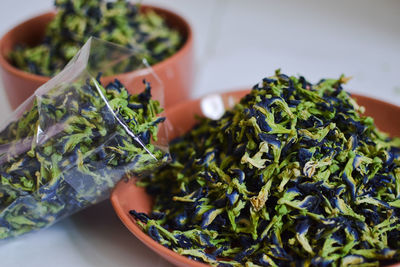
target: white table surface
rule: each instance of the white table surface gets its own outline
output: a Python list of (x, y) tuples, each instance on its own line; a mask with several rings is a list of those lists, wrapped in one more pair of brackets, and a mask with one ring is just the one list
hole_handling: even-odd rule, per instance
[[(346, 87), (350, 91), (360, 93), (400, 105), (400, 1), (396, 0), (374, 1), (370, 0), (302, 1), (293, 0), (279, 1), (253, 0), (154, 0), (142, 2), (160, 5), (174, 10), (186, 17), (194, 28), (195, 39), (196, 77), (192, 90), (192, 97), (197, 97), (205, 94), (252, 86), (265, 76), (271, 75), (276, 68), (281, 68), (283, 73), (294, 75), (300, 74), (314, 82), (324, 77), (338, 77), (341, 73), (353, 77)], [(126, 229), (115, 215), (109, 202), (105, 201), (58, 223), (47, 229), (12, 240), (0, 243), (0, 266), (72, 266), (81, 267), (98, 266), (168, 266), (170, 265), (144, 246)], [(0, 34), (4, 34), (10, 27), (26, 18), (50, 9), (54, 0), (0, 0)], [(0, 122), (5, 120), (11, 112), (4, 95), (3, 89), (0, 88)]]

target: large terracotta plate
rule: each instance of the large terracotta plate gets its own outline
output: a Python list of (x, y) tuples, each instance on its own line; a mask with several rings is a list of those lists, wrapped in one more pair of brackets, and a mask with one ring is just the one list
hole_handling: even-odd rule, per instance
[[(120, 181), (112, 192), (111, 199), (112, 204), (118, 216), (125, 225), (134, 235), (151, 249), (170, 262), (178, 266), (185, 267), (189, 266), (198, 267), (207, 267), (209, 265), (195, 261), (178, 254), (156, 242), (140, 229), (133, 218), (129, 213), (130, 210), (135, 210), (141, 212), (150, 213), (152, 206), (152, 198), (147, 194), (143, 188), (136, 186), (132, 180), (128, 181)], [(392, 136), (400, 136), (400, 107), (375, 99), (359, 95), (352, 95), (356, 99), (358, 103), (366, 108), (366, 115), (372, 116), (380, 129), (388, 133)], [(191, 128), (196, 123), (195, 115), (203, 115), (201, 100), (197, 99), (184, 102), (167, 111), (166, 115), (173, 127), (168, 136), (169, 140), (183, 134)], [(231, 103), (239, 101), (249, 90), (241, 90), (222, 94), (220, 99), (227, 105)]]

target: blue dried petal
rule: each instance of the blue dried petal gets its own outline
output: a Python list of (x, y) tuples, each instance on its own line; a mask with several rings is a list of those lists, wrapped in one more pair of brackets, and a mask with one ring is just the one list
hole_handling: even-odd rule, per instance
[[(83, 103), (83, 104), (79, 106), (79, 109), (80, 113), (85, 112), (93, 112), (97, 111), (96, 107), (93, 104), (89, 103)], [(101, 108), (104, 109), (104, 108), (108, 110), (108, 108), (106, 107)]]
[(351, 149), (354, 150), (359, 146), (359, 142), (358, 137), (357, 135), (352, 135), (352, 140)]
[(296, 228), (296, 232), (300, 234), (300, 235), (304, 234), (309, 230), (310, 226), (310, 220), (306, 219), (307, 220), (303, 220), (298, 223), (297, 222)]
[(141, 103), (148, 103), (150, 100), (152, 96), (151, 93), (151, 87), (149, 82), (144, 79), (143, 82), (144, 85), (146, 86), (144, 91), (138, 95), (138, 98)]
[(261, 80), (265, 83), (270, 84), (277, 84), (277, 80), (272, 78), (264, 78)]
[(272, 135), (264, 133), (261, 133), (258, 135), (261, 140), (278, 148), (282, 147), (281, 146), (281, 143), (277, 137), (276, 135)]
[(300, 148), (297, 155), (299, 161), (302, 167), (303, 166), (304, 166), (306, 162), (307, 162), (312, 158), (313, 154), (313, 152), (309, 151), (310, 150), (304, 148)]
[(94, 6), (90, 7), (90, 8), (86, 10), (86, 15), (97, 20), (97, 21), (101, 21), (100, 20), (102, 16), (102, 13), (100, 8), (98, 7), (92, 7)]
[(224, 214), (221, 214), (217, 216), (207, 228), (207, 229), (217, 231), (221, 231), (222, 226), (224, 226), (226, 225), (228, 220), (226, 218), (225, 220)]
[(244, 114), (248, 117), (255, 117), (257, 113), (256, 114), (256, 110), (247, 108), (245, 108), (243, 112), (244, 112)]
[(178, 235), (174, 235), (174, 237), (175, 237), (177, 241), (179, 246), (184, 249), (188, 249), (192, 248), (193, 245), (191, 240), (187, 237), (184, 235), (180, 234)]
[(289, 76), (285, 74), (279, 73), (278, 76), (279, 80), (287, 82), (292, 82)]
[(141, 132), (138, 137), (139, 137), (140, 141), (141, 140), (144, 145), (145, 143), (145, 145), (150, 143), (151, 134), (150, 131), (143, 131), (145, 132)]
[(41, 201), (53, 201), (57, 199), (58, 197), (57, 193), (58, 195), (57, 189), (60, 185), (61, 183), (61, 179), (57, 180), (52, 184), (47, 186), (40, 187), (38, 191), (38, 193), (41, 197)]
[(284, 146), (283, 147), (281, 151), (281, 157), (286, 157), (291, 150), (295, 144), (295, 140), (293, 139), (292, 139)]
[(324, 267), (328, 267), (331, 266), (331, 265), (334, 261), (333, 260), (325, 259), (319, 256), (316, 256), (318, 257), (314, 257), (311, 261), (311, 264), (314, 266)]
[(165, 121), (166, 119), (166, 117), (158, 117), (152, 124), (152, 125), (156, 125), (161, 123)]
[(137, 104), (129, 103), (127, 106), (131, 109), (133, 110), (138, 109), (143, 109), (144, 107), (144, 105), (142, 104)]
[(349, 234), (353, 236), (354, 240), (358, 241), (359, 239), (359, 235), (357, 231), (357, 230), (348, 223), (347, 224), (345, 228)]
[(222, 198), (217, 200), (212, 204), (217, 208), (221, 208), (226, 206), (227, 200), (226, 198)]
[(357, 154), (354, 158), (353, 163), (353, 165), (352, 165), (354, 169), (356, 169), (361, 165), (362, 161), (362, 156), (358, 155)]
[(41, 72), (39, 70), (38, 66), (36, 65), (37, 64), (31, 61), (28, 61), (27, 64), (28, 68), (30, 73), (38, 73), (40, 76)]
[(293, 261), (293, 257), (287, 253), (285, 249), (282, 247), (275, 245), (276, 246), (271, 246), (271, 248), (270, 248), (274, 258), (287, 261)]
[(264, 254), (261, 254), (256, 260), (260, 265), (265, 266), (270, 266), (270, 264), (268, 260), (268, 256)]
[(231, 154), (234, 149), (236, 149), (234, 143), (234, 137), (232, 133), (231, 132), (227, 132), (226, 134), (227, 144), (227, 149), (226, 153), (229, 155)]
[(136, 212), (135, 210), (131, 210), (129, 211), (130, 215), (131, 215), (136, 219), (141, 221), (146, 224), (149, 219), (148, 215), (144, 213), (140, 212)]
[(202, 210), (201, 203), (198, 203), (196, 206), (196, 207), (193, 213), (193, 217), (195, 217), (199, 215)]
[(228, 121), (230, 120), (226, 121), (224, 125), (221, 127), (221, 131), (225, 131), (223, 132), (227, 131), (228, 128), (232, 125), (232, 121)]
[(363, 208), (362, 213), (366, 218), (367, 220), (372, 222), (372, 223), (376, 225), (380, 223), (381, 221), (380, 216), (377, 212), (370, 209), (364, 209)]
[[(106, 87), (106, 89), (111, 91), (115, 91), (119, 93), (121, 93), (121, 89), (122, 87), (120, 83), (114, 82), (110, 82)], [(129, 107), (129, 104), (128, 105)]]
[(277, 246), (280, 246), (281, 244), (276, 232), (271, 232), (269, 239), (269, 241), (273, 244)]
[(343, 177), (343, 179), (349, 187), (350, 189), (351, 195), (354, 200), (356, 196), (356, 186), (348, 177), (346, 173), (347, 172), (343, 172), (342, 179)]
[(381, 250), (380, 253), (386, 257), (390, 257), (395, 251), (395, 254), (398, 254), (398, 251), (388, 248), (385, 248)]
[(113, 81), (114, 86), (121, 89), (125, 87), (124, 86), (119, 79), (114, 79), (114, 83)]
[(290, 107), (294, 107), (294, 108), (298, 106), (301, 102), (300, 100), (296, 100), (292, 99), (294, 100), (289, 100), (288, 102), (288, 106)]
[(315, 196), (308, 196), (300, 203), (299, 207), (302, 208), (304, 208), (311, 212), (320, 214), (319, 210), (320, 208), (319, 206), (321, 202), (321, 199)]
[[(202, 233), (199, 234), (200, 243), (206, 244), (206, 246), (211, 247), (214, 245), (210, 242), (210, 238), (209, 236)], [(216, 256), (220, 254), (221, 253), (217, 254), (216, 253), (218, 249), (212, 254)], [(221, 249), (224, 247), (219, 248)]]
[(165, 217), (165, 213), (164, 212), (160, 212), (152, 211), (149, 217), (150, 218), (153, 220), (161, 220)]
[(151, 225), (148, 230), (148, 233), (150, 237), (154, 240), (158, 242), (160, 242), (162, 238), (158, 231), (158, 229), (153, 225)]
[(341, 194), (345, 192), (346, 189), (345, 186), (340, 186), (336, 188), (335, 193), (336, 196), (340, 196)]
[(366, 222), (358, 221), (356, 221), (354, 222), (357, 228), (363, 231), (366, 231), (368, 226), (364, 223)]
[(216, 260), (216, 258), (213, 254), (207, 253), (205, 253), (206, 257), (214, 261)]
[(360, 244), (361, 249), (366, 249), (370, 248), (370, 244), (366, 241), (362, 241), (358, 244)]
[(276, 102), (282, 102), (282, 98), (278, 97), (273, 97), (269, 98), (264, 98), (262, 102), (258, 104), (262, 107), (268, 110), (270, 109), (272, 105)]
[(98, 96), (95, 90), (91, 87), (90, 82), (89, 80), (88, 84), (87, 84), (83, 86), (82, 86), (81, 90), (90, 95), (94, 97), (98, 97)]
[(317, 153), (320, 154), (325, 155), (325, 157), (334, 158), (334, 157), (337, 153), (335, 149), (336, 148), (328, 147), (323, 145), (323, 146), (320, 147), (320, 151), (319, 153), (317, 149)]
[(258, 244), (258, 241), (253, 239), (251, 236), (245, 235), (240, 235), (239, 238), (239, 242), (241, 246), (245, 249), (247, 249), (256, 244), (257, 242)]
[(242, 170), (238, 169), (231, 169), (230, 171), (232, 172), (235, 178), (237, 178), (240, 184), (244, 182), (245, 176), (244, 172)]
[(197, 161), (199, 165), (202, 165), (209, 166), (210, 163), (215, 161), (216, 155), (216, 151), (211, 151), (207, 153), (200, 159), (202, 160)]
[(297, 194), (301, 195), (301, 192), (297, 186), (293, 186), (295, 187), (292, 187), (286, 190), (287, 193), (299, 193)]
[(312, 85), (302, 76), (299, 77), (299, 81), (301, 84), (302, 88), (306, 89), (308, 87)]
[(368, 181), (368, 185), (369, 185), (376, 188), (379, 187), (386, 187), (387, 185), (395, 182), (394, 177), (382, 175), (376, 174), (373, 178)]
[(270, 132), (272, 129), (269, 125), (267, 121), (267, 118), (261, 112), (257, 111), (256, 114), (257, 114), (256, 117), (257, 124), (263, 132)]
[(186, 211), (186, 210), (182, 213), (181, 213), (174, 218), (174, 222), (175, 226), (179, 229), (183, 229), (184, 228), (186, 223), (188, 219), (188, 217)]
[(363, 133), (367, 128), (367, 127), (360, 122), (358, 121), (356, 121), (350, 118), (345, 119), (343, 116), (344, 115), (339, 115), (338, 118), (339, 120), (337, 121), (342, 123), (347, 126), (345, 127), (353, 126), (355, 129), (358, 135), (362, 135)]
[(323, 121), (317, 117), (313, 115), (311, 115), (307, 121), (311, 126), (309, 127), (325, 127), (328, 125), (325, 125)]
[[(286, 100), (287, 103), (288, 101), (288, 104), (290, 100), (292, 97), (296, 98), (295, 91), (296, 93), (296, 88), (295, 88), (292, 86), (291, 86), (286, 89), (288, 90), (286, 90), (279, 95)], [(296, 100), (298, 100), (297, 98)], [(288, 100), (289, 98), (289, 101)]]
[(206, 171), (203, 173), (199, 173), (199, 177), (203, 177), (208, 181), (213, 183), (215, 182), (214, 175), (212, 172)]
[[(135, 155), (134, 157), (129, 163), (130, 166), (136, 166), (137, 162), (140, 160), (141, 156), (142, 155), (137, 154), (139, 155)], [(121, 163), (124, 164), (124, 162)]]
[(234, 190), (231, 194), (226, 193), (226, 196), (228, 200), (228, 202), (231, 207), (236, 203), (239, 198), (239, 194), (238, 192)]
[(206, 196), (208, 192), (208, 187), (201, 187), (197, 189), (193, 195), (192, 199), (196, 200), (197, 201)]
[(315, 193), (319, 194), (321, 191), (321, 186), (323, 183), (323, 181), (319, 181), (314, 183), (305, 182), (297, 185), (298, 189), (302, 192), (302, 194), (306, 195), (310, 194)]
[(235, 261), (242, 262), (244, 258), (248, 256), (254, 252), (254, 248), (249, 248), (245, 250), (240, 252), (237, 254), (236, 255), (234, 259)]
[(101, 84), (101, 81), (100, 80), (103, 74), (102, 72), (98, 72), (97, 76), (96, 77), (97, 82), (100, 84)]

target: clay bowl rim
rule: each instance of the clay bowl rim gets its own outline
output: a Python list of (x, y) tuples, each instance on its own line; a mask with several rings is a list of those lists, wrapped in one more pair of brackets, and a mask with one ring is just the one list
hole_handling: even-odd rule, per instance
[[(133, 182), (137, 179), (133, 176), (133, 181), (122, 180), (118, 182), (111, 194), (110, 200), (114, 210), (117, 215), (128, 230), (145, 245), (162, 257), (170, 262), (170, 259), (174, 259), (175, 261), (188, 266), (197, 267), (208, 267), (212, 265), (201, 262), (195, 261), (177, 253), (165, 247), (151, 238), (151, 237), (141, 230), (136, 221), (129, 213), (125, 212), (120, 202), (119, 196), (115, 193), (117, 188), (125, 186), (129, 181), (134, 188), (142, 189)], [(354, 93), (351, 93), (351, 97), (355, 98), (356, 100), (363, 99), (370, 102), (370, 101), (384, 105), (386, 105), (396, 110), (400, 113), (400, 106), (367, 96)], [(173, 113), (179, 112), (179, 110), (192, 105), (197, 105), (202, 98), (198, 98), (196, 99), (190, 99), (180, 103), (167, 111), (166, 115)], [(222, 96), (243, 95), (251, 91), (248, 88), (220, 93)], [(390, 266), (400, 266), (399, 262)]]
[[(185, 18), (171, 10), (162, 7), (151, 5), (141, 5), (141, 9), (148, 10), (152, 10), (157, 13), (165, 16), (167, 22), (168, 18), (175, 17), (179, 25), (182, 25), (183, 32), (185, 32), (183, 44), (176, 53), (165, 59), (155, 64), (150, 66), (155, 73), (166, 66), (177, 60), (185, 54), (188, 53), (193, 45), (193, 30), (189, 23)], [(32, 17), (16, 25), (3, 35), (0, 40), (0, 65), (8, 72), (23, 79), (30, 80), (43, 84), (53, 78), (55, 76), (46, 76), (34, 74), (20, 69), (14, 66), (10, 63), (6, 54), (10, 52), (10, 50), (4, 52), (4, 42), (14, 31), (23, 29), (27, 25), (40, 18), (51, 16), (52, 20), (57, 11), (50, 11)], [(130, 75), (136, 71), (140, 76), (140, 72), (146, 71), (146, 69), (139, 69), (131, 71), (103, 77), (101, 78), (106, 80), (113, 79), (122, 79), (123, 76)], [(14, 47), (16, 44), (12, 44)]]

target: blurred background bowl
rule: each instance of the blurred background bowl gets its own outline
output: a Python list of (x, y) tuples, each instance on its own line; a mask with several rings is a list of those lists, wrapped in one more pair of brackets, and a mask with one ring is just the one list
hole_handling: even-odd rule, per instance
[[(5, 34), (0, 41), (0, 70), (5, 91), (12, 110), (16, 108), (25, 100), (40, 86), (51, 78), (26, 72), (15, 67), (9, 62), (8, 56), (11, 50), (18, 44), (22, 44), (32, 46), (39, 44), (44, 38), (46, 26), (54, 18), (55, 12), (48, 12), (25, 21), (15, 27)], [(161, 16), (165, 18), (167, 25), (179, 31), (183, 39), (183, 43), (180, 49), (170, 57), (152, 66), (153, 71), (160, 79), (164, 87), (164, 99), (165, 107), (170, 107), (179, 102), (189, 97), (194, 75), (193, 39), (191, 26), (183, 17), (169, 10), (155, 6), (145, 5), (141, 5), (142, 12), (152, 10)], [(102, 78), (102, 82), (106, 84), (116, 78), (120, 79), (128, 89), (133, 88), (138, 84), (132, 81), (133, 71)], [(139, 77), (145, 78), (148, 73), (142, 73), (138, 70)], [(136, 81), (142, 79), (133, 79)]]
[[(135, 210), (139, 212), (150, 213), (152, 209), (153, 201), (152, 197), (146, 193), (146, 189), (135, 185), (134, 181), (121, 180), (114, 189), (111, 195), (111, 202), (117, 215), (127, 228), (141, 241), (151, 249), (170, 262), (178, 266), (204, 267), (209, 265), (192, 260), (177, 253), (161, 245), (141, 230), (136, 221), (129, 213), (130, 210)], [(361, 95), (354, 94), (351, 96), (356, 99), (358, 104), (366, 108), (365, 115), (373, 117), (375, 122), (379, 129), (388, 133), (392, 136), (400, 137), (400, 121), (395, 119), (400, 113), (400, 107), (392, 104)], [(188, 100), (166, 111), (166, 115), (172, 126), (168, 136), (170, 141), (175, 138), (182, 135), (191, 129), (196, 123), (195, 115), (203, 116), (202, 103), (201, 99), (195, 100)], [(250, 90), (242, 90), (221, 94), (222, 103), (236, 103)]]

